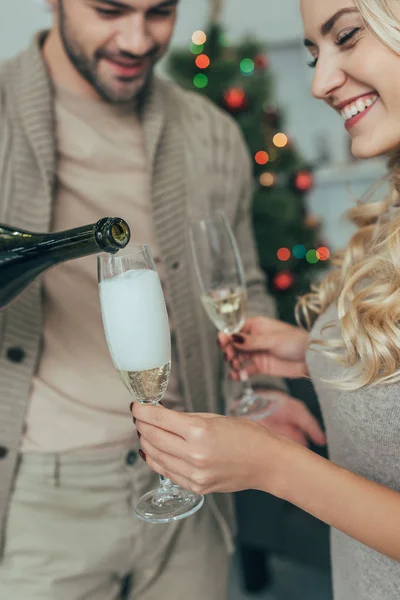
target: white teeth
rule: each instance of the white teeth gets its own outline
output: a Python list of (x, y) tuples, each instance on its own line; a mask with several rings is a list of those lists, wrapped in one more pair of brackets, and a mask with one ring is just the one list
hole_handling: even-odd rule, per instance
[(358, 99), (355, 103), (355, 105), (357, 109), (358, 112), (362, 112), (365, 108), (366, 106), (363, 100), (362, 99)]
[(363, 99), (360, 98), (353, 103), (346, 106), (341, 112), (342, 117), (346, 121), (353, 117), (362, 112), (371, 106), (377, 101), (378, 97), (379, 96), (375, 95), (374, 96)]

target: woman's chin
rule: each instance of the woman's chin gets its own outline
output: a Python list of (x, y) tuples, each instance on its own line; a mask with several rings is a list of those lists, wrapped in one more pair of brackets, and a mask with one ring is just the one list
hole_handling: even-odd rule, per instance
[(351, 152), (354, 157), (358, 159), (369, 159), (388, 155), (393, 152), (400, 150), (400, 136), (391, 140), (385, 135), (386, 139), (373, 139), (372, 137), (362, 136), (357, 136), (352, 139)]

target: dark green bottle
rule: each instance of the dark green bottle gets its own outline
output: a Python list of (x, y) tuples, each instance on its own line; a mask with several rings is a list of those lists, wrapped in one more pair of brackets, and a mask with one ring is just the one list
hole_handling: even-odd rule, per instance
[(69, 230), (51, 233), (35, 233), (11, 228), (5, 225), (0, 224), (0, 312), (17, 296), (40, 274), (52, 267), (61, 263), (86, 256), (103, 252), (114, 254), (127, 245), (130, 239), (130, 230), (126, 222), (120, 218), (107, 217), (102, 219), (96, 223)]

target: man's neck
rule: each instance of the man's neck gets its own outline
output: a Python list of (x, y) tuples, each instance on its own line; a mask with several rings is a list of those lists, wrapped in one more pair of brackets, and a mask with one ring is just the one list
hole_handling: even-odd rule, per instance
[(42, 50), (44, 59), (50, 74), (51, 79), (55, 84), (64, 88), (77, 95), (90, 99), (99, 100), (100, 98), (94, 88), (86, 81), (80, 75), (70, 61), (66, 53), (61, 40), (56, 30), (52, 29), (46, 37)]

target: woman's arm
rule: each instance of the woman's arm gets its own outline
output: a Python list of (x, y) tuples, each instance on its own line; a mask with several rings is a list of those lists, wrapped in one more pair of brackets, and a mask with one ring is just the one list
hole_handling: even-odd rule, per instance
[(133, 410), (141, 440), (148, 464), (153, 470), (198, 493), (231, 492), (246, 489), (259, 489), (289, 501), (323, 521), (368, 546), (400, 562), (400, 494), (341, 468), (283, 437), (272, 434), (261, 425), (245, 419), (233, 419), (212, 415), (192, 415), (175, 413), (162, 408), (135, 404)]
[[(286, 442), (282, 448), (280, 472), (282, 476), (276, 479), (276, 490), (269, 490), (268, 477), (262, 483), (261, 488), (283, 498), (328, 524), (379, 552), (400, 562), (400, 493), (368, 480), (342, 468), (306, 449)], [(262, 478), (262, 468), (260, 472)]]

